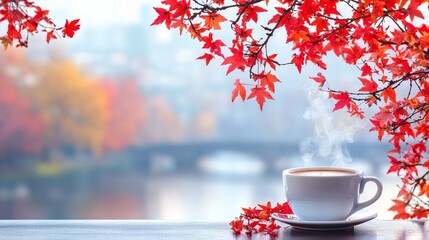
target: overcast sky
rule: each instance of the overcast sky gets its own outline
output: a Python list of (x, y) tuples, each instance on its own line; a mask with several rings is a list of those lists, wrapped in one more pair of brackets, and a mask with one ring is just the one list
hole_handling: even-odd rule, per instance
[(56, 19), (59, 25), (63, 18), (67, 18), (69, 19), (80, 18), (83, 25), (91, 27), (116, 23), (130, 23), (135, 22), (138, 20), (142, 5), (149, 8), (155, 3), (157, 3), (161, 1), (145, 0), (128, 0), (124, 1), (110, 0), (93, 0), (89, 1), (85, 0), (75, 0), (71, 1), (39, 1), (38, 3), (42, 8), (51, 10), (51, 15)]

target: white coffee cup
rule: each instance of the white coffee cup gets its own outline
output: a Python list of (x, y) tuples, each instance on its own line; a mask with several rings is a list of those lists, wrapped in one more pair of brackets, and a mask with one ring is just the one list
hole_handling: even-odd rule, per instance
[[(362, 171), (352, 169), (333, 167), (306, 167), (302, 168), (296, 168), (288, 169), (283, 171), (283, 183), (287, 200), (295, 215), (302, 220), (309, 221), (337, 221), (344, 220), (354, 213), (370, 205), (379, 199), (381, 195), (383, 187), (381, 181), (374, 177), (364, 176)], [(359, 202), (359, 197), (363, 192), (367, 182), (374, 182), (377, 187), (375, 195), (370, 199), (364, 202)]]

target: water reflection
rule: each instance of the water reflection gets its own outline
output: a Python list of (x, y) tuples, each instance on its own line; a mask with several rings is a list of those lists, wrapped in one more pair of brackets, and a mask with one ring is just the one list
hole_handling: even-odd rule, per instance
[(265, 165), (262, 160), (252, 156), (241, 153), (232, 152), (228, 151), (229, 152), (218, 152), (215, 154), (203, 158), (198, 162), (198, 166), (204, 173), (208, 174), (212, 174), (236, 176), (241, 176), (258, 175), (262, 174), (265, 170)]
[[(107, 160), (103, 162), (65, 170), (61, 173), (44, 175), (37, 174), (21, 176), (17, 175), (2, 175), (0, 183), (0, 218), (9, 219), (47, 218), (52, 219), (155, 219), (178, 220), (229, 220), (238, 215), (242, 207), (254, 206), (259, 203), (284, 201), (280, 172), (276, 170), (267, 171), (263, 161), (256, 158), (246, 158), (247, 155), (222, 151), (201, 159), (197, 162), (193, 172), (180, 171), (174, 158), (159, 155), (148, 170), (140, 167), (141, 162), (128, 158)], [(395, 178), (384, 178), (385, 192), (378, 202), (371, 207), (379, 212), (379, 218), (391, 218), (393, 214), (386, 212), (391, 200), (396, 195)], [(364, 161), (359, 161), (354, 167), (361, 168), (371, 168)], [(238, 159), (236, 165), (229, 165), (234, 159)], [(371, 173), (371, 175), (385, 176), (380, 174)], [(370, 184), (368, 194), (372, 194)], [(231, 169), (225, 166), (236, 166)]]

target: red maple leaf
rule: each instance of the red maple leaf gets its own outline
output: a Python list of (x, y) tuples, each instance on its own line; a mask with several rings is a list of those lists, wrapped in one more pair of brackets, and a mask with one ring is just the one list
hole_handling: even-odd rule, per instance
[(182, 0), (164, 0), (160, 3), (167, 5), (170, 5), (169, 11), (172, 13), (172, 18), (182, 19), (183, 22), (184, 17), (190, 17), (191, 15), (190, 11), (191, 7), (190, 5), (190, 1)]
[(429, 217), (429, 212), (427, 211), (426, 210), (424, 207), (420, 206), (418, 207), (417, 208), (413, 210), (413, 213), (412, 218), (423, 219), (427, 219), (428, 215)]
[(241, 219), (238, 219), (231, 221), (230, 224), (232, 230), (236, 233), (240, 233), (243, 229), (243, 225), (244, 221)]
[(203, 32), (207, 31), (207, 29), (202, 27), (201, 28), (201, 23), (194, 23), (196, 24), (189, 25), (187, 29), (187, 30), (190, 34), (192, 39), (199, 39), (197, 40), (202, 41), (203, 36), (202, 35)]
[(352, 46), (354, 47), (348, 48), (343, 48), (343, 59), (344, 59), (346, 63), (355, 65), (359, 59), (364, 55), (364, 49), (363, 49), (357, 45)]
[(276, 24), (277, 28), (279, 28), (283, 26), (288, 23), (288, 19), (287, 15), (290, 15), (290, 13), (287, 9), (280, 7), (275, 7), (276, 11), (277, 9), (278, 14), (274, 15), (268, 22), (268, 24), (272, 24), (272, 23)]
[(401, 143), (404, 142), (405, 142), (405, 133), (399, 132), (390, 132), (388, 133), (392, 136), (391, 137), (389, 140), (389, 144), (390, 142), (393, 146), (395, 148), (389, 151), (391, 153), (400, 153), (401, 151)]
[(171, 23), (172, 18), (171, 17), (170, 11), (167, 10), (163, 8), (154, 7), (154, 10), (158, 13), (158, 17), (154, 20), (150, 26), (161, 24), (162, 24), (164, 21), (167, 28), (168, 29), (170, 29)]
[(247, 39), (249, 36), (251, 39), (252, 35), (253, 29), (249, 29), (245, 26), (241, 26), (237, 24), (234, 24), (234, 31), (237, 37), (241, 38), (243, 40)]
[(170, 26), (172, 28), (178, 28), (179, 30), (180, 35), (182, 35), (182, 33), (184, 29), (188, 29), (189, 28), (187, 24), (182, 20), (180, 20), (174, 19), (176, 20), (172, 20), (172, 22)]
[(38, 24), (36, 22), (32, 21), (25, 21), (22, 26), (22, 29), (27, 29), (27, 31), (31, 33), (32, 32), (38, 31), (37, 30), (37, 28)]
[(392, 173), (393, 172), (397, 172), (399, 175), (399, 171), (400, 171), (402, 167), (400, 166), (401, 164), (401, 162), (397, 160), (398, 159), (392, 156), (388, 156), (388, 157), (390, 160), (391, 165), (386, 174)]
[(243, 45), (241, 44), (236, 48), (229, 48), (231, 52), (234, 55), (225, 58), (225, 59), (222, 64), (222, 65), (226, 65), (229, 64), (226, 75), (227, 75), (231, 72), (236, 69), (241, 69), (239, 70), (244, 71), (245, 67), (247, 66), (247, 62), (245, 58), (244, 59), (243, 49)]
[(260, 107), (261, 112), (262, 111), (264, 103), (265, 103), (266, 99), (270, 99), (273, 100), (273, 98), (269, 92), (267, 91), (265, 87), (259, 87), (255, 86), (257, 87), (252, 88), (250, 93), (247, 99), (257, 98), (256, 99), (256, 100)]
[(19, 8), (15, 9), (11, 7), (9, 8), (6, 9), (8, 10), (4, 10), (0, 13), (5, 16), (1, 20), (7, 19), (9, 22), (10, 23), (16, 22), (20, 22), (24, 20), (25, 19), (25, 15)]
[(266, 228), (267, 233), (272, 234), (273, 234), (274, 231), (281, 228), (279, 225), (275, 224), (274, 218), (271, 222)]
[(389, 87), (385, 89), (379, 94), (383, 97), (385, 103), (386, 102), (389, 100), (394, 103), (396, 102), (396, 91), (390, 87)]
[(311, 24), (312, 26), (316, 26), (316, 28), (317, 32), (321, 32), (326, 29), (328, 29), (329, 24), (328, 20), (327, 20), (323, 18), (315, 18), (313, 22)]
[[(240, 8), (244, 10), (243, 13), (243, 21), (246, 22), (253, 20), (255, 23), (258, 22), (258, 14), (262, 12), (266, 12), (267, 10), (261, 7), (252, 5), (246, 5)], [(240, 11), (242, 11), (241, 9)]]
[(305, 61), (304, 54), (300, 53), (302, 54), (295, 54), (294, 52), (292, 59), (292, 61), (290, 62), (294, 63), (299, 72), (300, 73), (301, 73), (302, 67), (304, 64), (304, 59)]
[(407, 219), (411, 217), (411, 214), (410, 214), (406, 212), (407, 204), (400, 200), (397, 200), (396, 199), (392, 200), (394, 203), (394, 205), (387, 210), (396, 212), (398, 213), (392, 218), (395, 219)]
[(49, 43), (51, 39), (57, 39), (57, 35), (56, 37), (54, 30), (51, 30), (51, 31), (47, 33), (46, 39), (47, 43)]
[(279, 54), (273, 54), (269, 56), (265, 59), (265, 61), (272, 69), (276, 70), (276, 66), (277, 62), (274, 60), (277, 56)]
[(326, 78), (319, 72), (316, 77), (309, 77), (312, 79), (316, 82), (319, 83), (319, 88), (323, 87), (326, 81)]
[(358, 78), (361, 82), (363, 86), (363, 87), (359, 89), (359, 91), (364, 92), (370, 92), (368, 93), (376, 92), (378, 87), (378, 84), (373, 80), (372, 79), (370, 80), (363, 78)]
[(281, 213), (286, 214), (293, 214), (293, 212), (288, 202), (284, 202), (281, 206)]
[(218, 40), (213, 40), (213, 34), (210, 32), (208, 36), (204, 36), (201, 40), (205, 43), (203, 46), (204, 49), (209, 49), (211, 53), (213, 53), (224, 58), (224, 56), (222, 53), (221, 47), (226, 46), (221, 40), (217, 39)]
[(69, 22), (67, 18), (66, 21), (66, 22), (62, 30), (63, 36), (63, 37), (67, 36), (71, 38), (74, 36), (75, 32), (76, 31), (80, 29), (80, 25), (78, 24), (80, 19), (76, 19)]
[(380, 120), (379, 121), (379, 123), (380, 127), (384, 127), (388, 126), (392, 123), (394, 118), (394, 114), (387, 109), (385, 108), (380, 108), (380, 111), (374, 115), (374, 119)]
[(200, 60), (204, 60), (205, 58), (206, 64), (207, 66), (214, 57), (214, 55), (207, 53), (204, 54), (196, 59)]
[(12, 40), (15, 39), (21, 39), (22, 37), (20, 32), (16, 29), (14, 25), (9, 23), (8, 25), (8, 29), (7, 34), (8, 38)]
[(362, 72), (361, 76), (371, 75), (372, 74), (372, 70), (370, 66), (366, 63), (362, 66), (361, 71)]
[(207, 29), (211, 29), (220, 30), (221, 28), (220, 23), (223, 22), (227, 21), (227, 19), (222, 15), (215, 13), (209, 13), (211, 14), (199, 16), (205, 20), (205, 27), (209, 28)]
[(44, 19), (46, 19), (49, 13), (49, 10), (43, 10), (41, 7), (37, 6), (36, 6), (35, 16), (33, 17), (32, 21), (38, 22)]
[(347, 109), (349, 109), (351, 105), (351, 100), (349, 94), (345, 92), (340, 92), (342, 93), (335, 94), (331, 94), (331, 97), (337, 100), (337, 102), (334, 107), (333, 111), (335, 111), (345, 107), (347, 107)]
[(308, 35), (308, 31), (302, 29), (298, 29), (300, 30), (290, 32), (290, 33), (287, 38), (287, 43), (292, 41), (297, 45), (302, 41), (306, 41), (310, 40)]
[(262, 82), (260, 82), (261, 86), (266, 87), (264, 86), (268, 87), (269, 90), (274, 93), (275, 91), (275, 85), (273, 85), (277, 82), (281, 82), (277, 77), (269, 72), (266, 74), (265, 75), (263, 71), (260, 75), (255, 75), (254, 78), (255, 80), (259, 80), (258, 79)]
[(260, 204), (258, 204), (258, 208), (259, 206), (263, 211), (267, 211), (270, 212), (271, 208), (272, 210), (271, 203), (269, 200), (266, 205)]
[(246, 98), (246, 91), (245, 87), (241, 84), (239, 79), (236, 79), (235, 84), (234, 82), (235, 87), (232, 92), (232, 102), (234, 102), (234, 101), (239, 94), (241, 98), (244, 102)]
[(402, 197), (404, 199), (409, 199), (411, 197), (411, 193), (407, 191), (409, 190), (406, 189), (406, 186), (402, 186), (397, 195), (397, 198), (401, 198)]
[(407, 12), (409, 16), (412, 21), (414, 20), (414, 17), (419, 17), (417, 18), (425, 19), (425, 18), (422, 13), (418, 8), (421, 4), (421, 3), (413, 1), (412, 0), (408, 7)]
[[(415, 127), (416, 131), (416, 135), (422, 135), (423, 138), (428, 138), (429, 136), (429, 128), (425, 122), (423, 122), (421, 123)], [(424, 166), (429, 168), (429, 165), (425, 166), (426, 165), (422, 165)], [(426, 163), (429, 164), (429, 161)]]

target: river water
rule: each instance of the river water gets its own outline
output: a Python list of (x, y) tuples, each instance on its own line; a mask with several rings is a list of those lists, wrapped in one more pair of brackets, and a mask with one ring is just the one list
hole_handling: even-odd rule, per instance
[[(101, 164), (87, 168), (70, 171), (55, 175), (47, 176), (36, 176), (14, 177), (1, 176), (0, 187), (0, 218), (5, 219), (143, 219), (228, 221), (239, 215), (242, 207), (250, 207), (260, 203), (285, 201), (281, 177), (281, 171), (277, 171), (261, 173), (257, 171), (257, 164), (244, 163), (248, 168), (249, 172), (224, 172), (221, 164), (211, 164), (211, 169), (204, 168), (197, 172), (179, 172), (172, 170), (167, 171), (145, 172), (130, 165), (125, 167), (121, 164), (115, 164), (109, 167)], [(381, 168), (379, 173), (367, 171), (371, 175), (375, 175), (383, 179), (384, 191), (381, 199), (369, 208), (379, 213), (379, 218), (386, 219), (391, 219), (394, 215), (386, 209), (391, 206), (391, 199), (395, 197), (397, 192), (396, 182), (399, 180), (393, 175), (388, 177), (384, 174), (387, 169), (387, 165)], [(373, 185), (369, 184), (362, 198), (368, 198), (375, 191)], [(356, 163), (350, 167), (369, 169), (369, 167), (363, 163)]]

